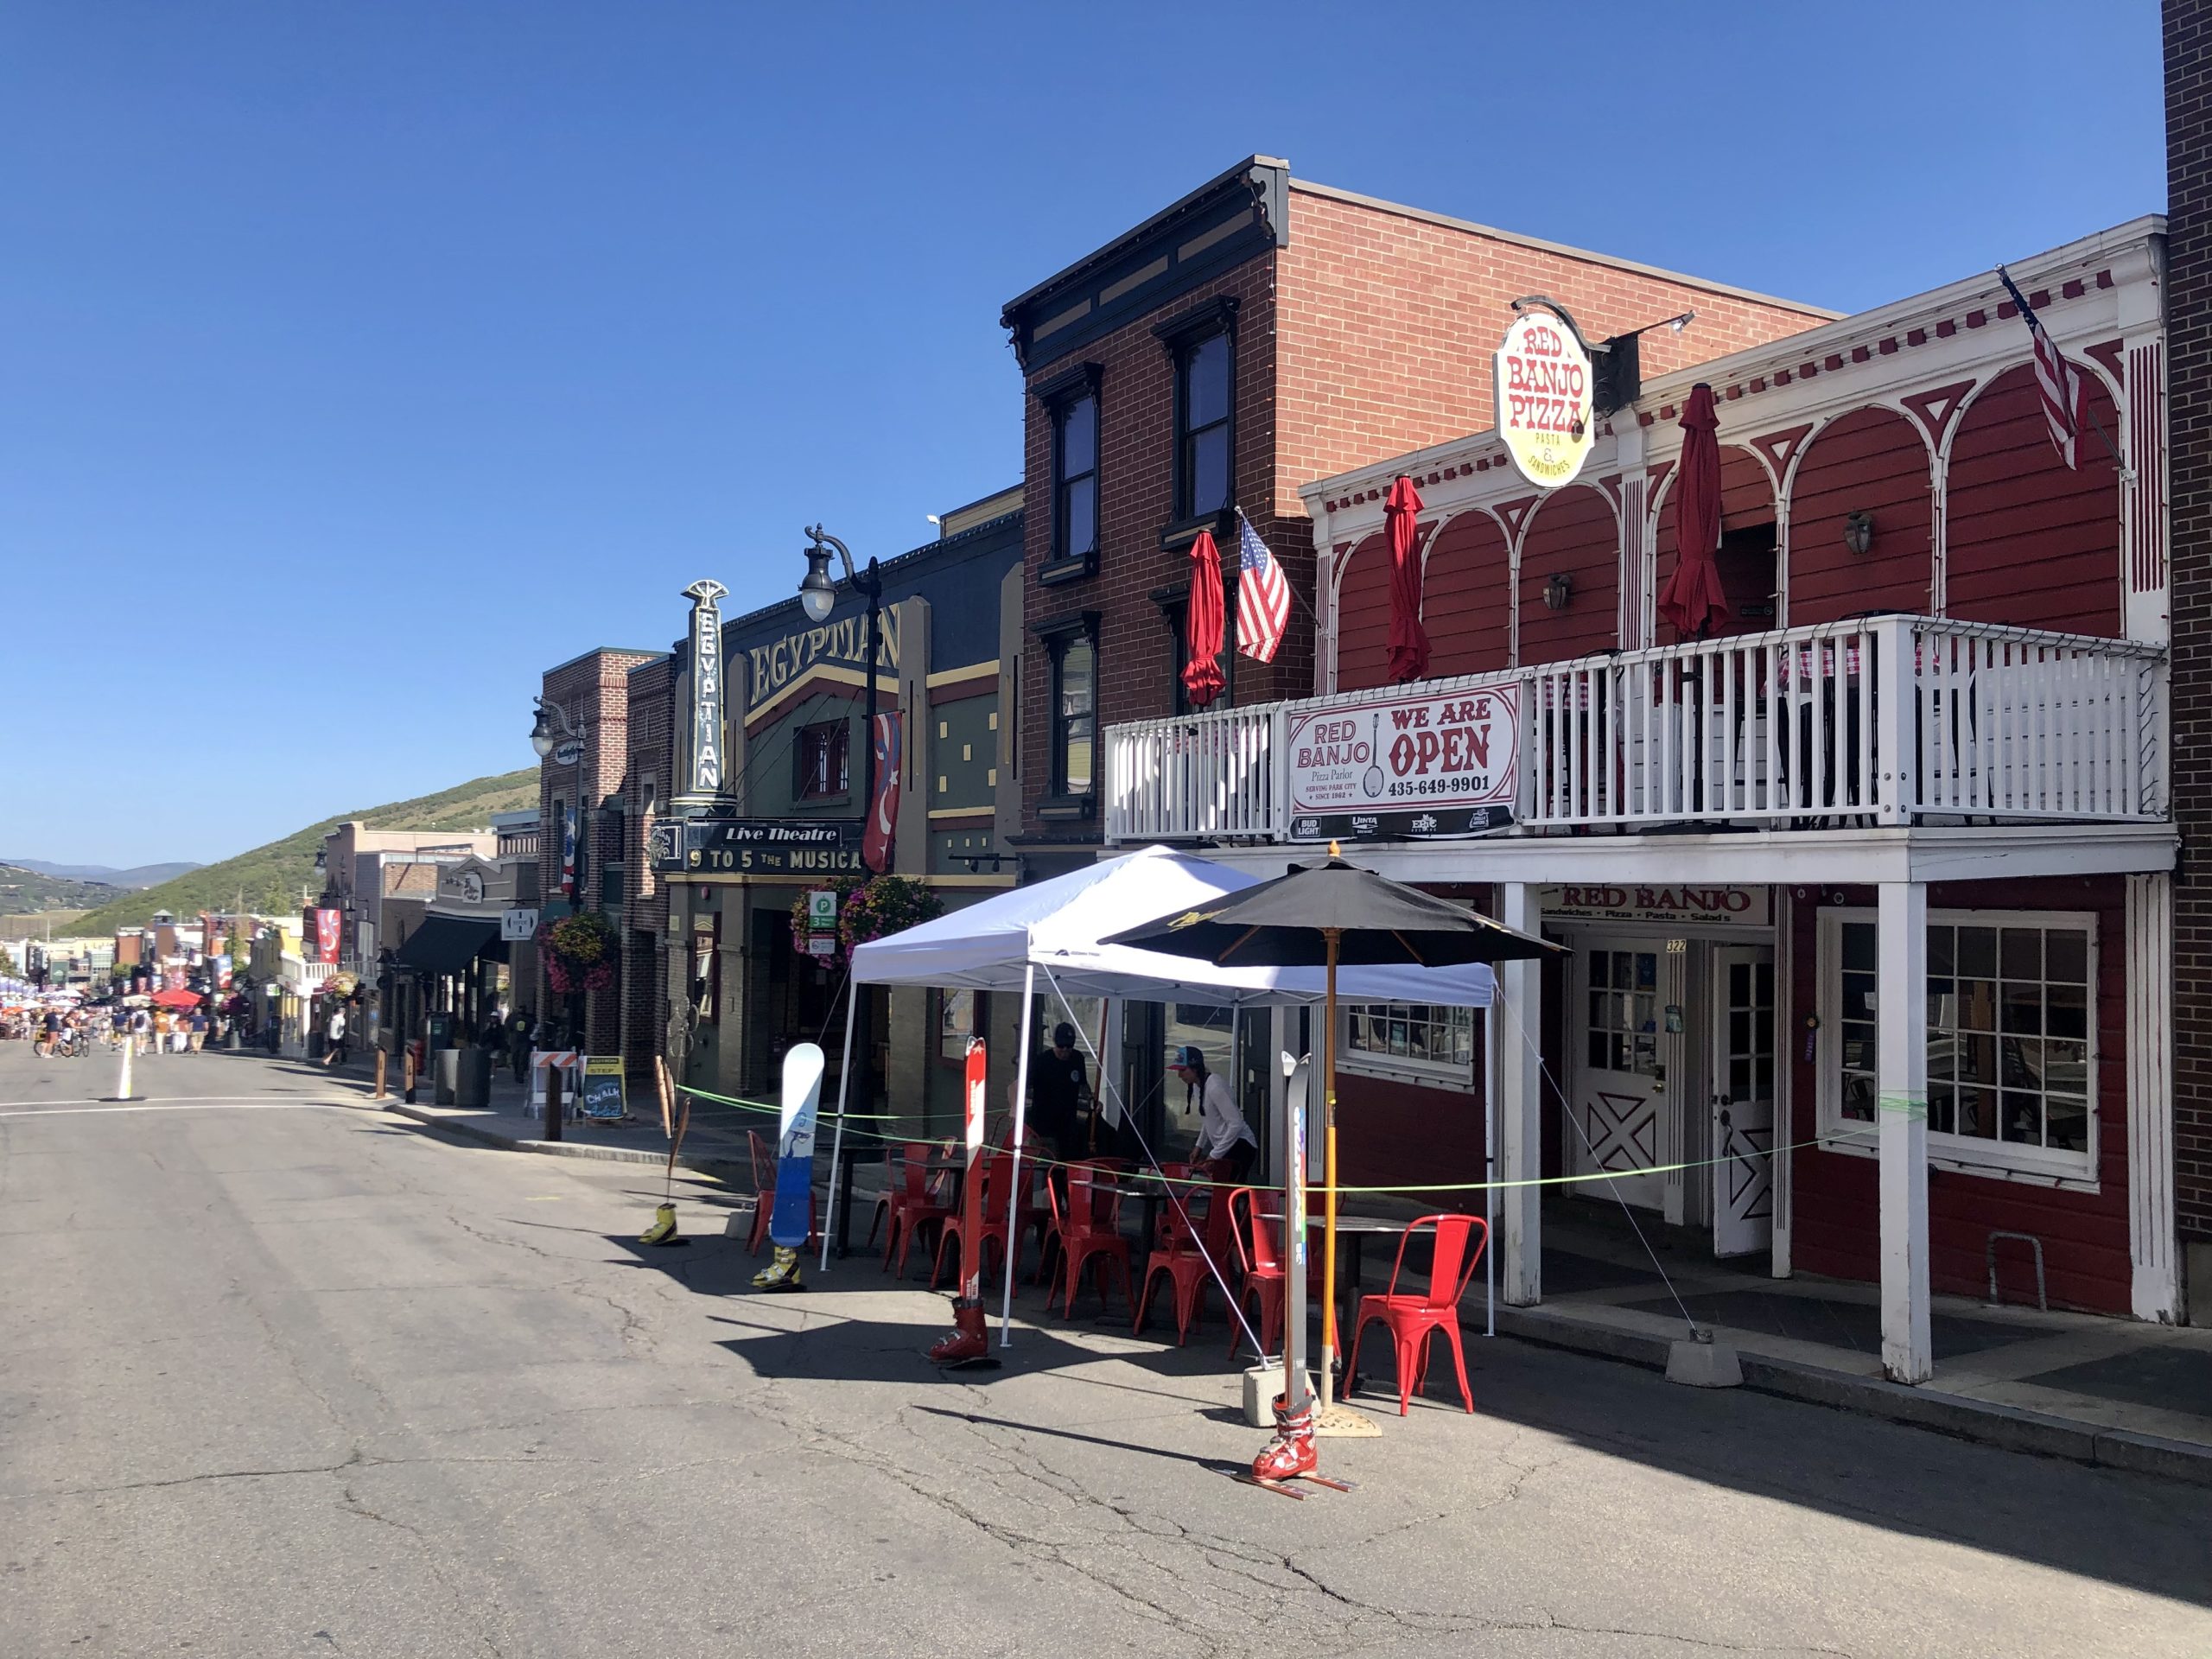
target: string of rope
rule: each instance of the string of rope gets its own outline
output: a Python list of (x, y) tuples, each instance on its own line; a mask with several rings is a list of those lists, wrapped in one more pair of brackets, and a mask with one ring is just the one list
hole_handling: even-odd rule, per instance
[[(1719, 1166), (1749, 1158), (1766, 1158), (1799, 1150), (1832, 1150), (1840, 1147), (1872, 1147), (1877, 1143), (1871, 1134), (1830, 1133), (1803, 1140), (1707, 1159), (1586, 1173), (1503, 1180), (1357, 1185), (1307, 1182), (1306, 1191), (1321, 1195), (1333, 1191), (1339, 1196), (1426, 1195), (1602, 1183)], [(1121, 1172), (1127, 1179), (1163, 1180), (1176, 1186), (1233, 1190), (1253, 1183), (1216, 1181), (1196, 1176), (1160, 1176), (1147, 1169)], [(680, 1091), (743, 1110), (780, 1116), (780, 1107), (677, 1084)], [(947, 1135), (893, 1135), (855, 1128), (850, 1134), (887, 1146), (950, 1140)], [(1096, 1167), (1096, 1160), (1059, 1160), (1025, 1148), (1023, 1161), (1050, 1168)], [(851, 1114), (848, 1117), (925, 1123), (927, 1120), (913, 1114)]]

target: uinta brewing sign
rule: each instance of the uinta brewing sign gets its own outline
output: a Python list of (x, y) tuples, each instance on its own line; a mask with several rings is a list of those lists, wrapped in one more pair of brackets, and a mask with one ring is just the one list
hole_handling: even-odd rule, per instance
[(1560, 319), (1545, 313), (1532, 312), (1515, 317), (1495, 354), (1495, 404), (1497, 429), (1517, 470), (1539, 488), (1557, 488), (1571, 481), (1580, 473), (1591, 445), (1592, 423), (1592, 385), (1590, 360), (1572, 327)]
[(1294, 717), (1288, 725), (1288, 803), (1294, 839), (1478, 834), (1507, 824), (1516, 793), (1520, 757), (1519, 685), (1507, 684), (1439, 696), (1401, 697), (1338, 707)]

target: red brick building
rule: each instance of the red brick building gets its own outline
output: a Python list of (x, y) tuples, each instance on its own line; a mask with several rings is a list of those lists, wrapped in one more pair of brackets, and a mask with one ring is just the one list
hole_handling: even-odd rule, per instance
[(2183, 837), (2175, 901), (2175, 1198), (2194, 1323), (2212, 1322), (2212, 10), (2197, 0), (2168, 0), (2164, 8), (2169, 200), (2167, 280), (2173, 578), (2172, 654), (2174, 816)]
[[(627, 916), (636, 836), (628, 821), (632, 798), (626, 786), (631, 766), (630, 701), (632, 671), (666, 661), (665, 652), (600, 647), (544, 671), (541, 694), (556, 746), (541, 761), (541, 833), (537, 847), (541, 925), (581, 908), (598, 908), (628, 944)], [(613, 989), (584, 995), (583, 1050), (601, 1055), (622, 1052), (622, 1010), (633, 969), (626, 960), (623, 982)], [(532, 953), (532, 984), (517, 988), (521, 1003), (542, 1018), (566, 1019), (569, 1001), (550, 991), (540, 953)]]
[[(1174, 715), (1189, 707), (1179, 683), (1194, 537), (1209, 529), (1222, 551), (1232, 640), (1239, 509), (1283, 565), (1296, 599), (1287, 635), (1271, 664), (1226, 653), (1222, 709), (1300, 696), (1314, 684), (1315, 540), (1299, 488), (1313, 479), (1486, 428), (1492, 422), (1491, 349), (1516, 297), (1548, 294), (1597, 335), (1628, 332), (1694, 311), (1688, 330), (1644, 336), (1647, 375), (1819, 325), (1833, 313), (1293, 179), (1284, 162), (1256, 156), (1236, 165), (1006, 305), (1002, 315), (1025, 376), (1026, 575), (1017, 756), (1024, 880), (1052, 875), (1097, 855), (1109, 786), (1097, 743), (1105, 724)], [(1165, 1047), (1185, 1040), (1212, 1046), (1224, 1067), (1232, 1045), (1221, 1029), (1182, 1023), (1171, 1006), (1137, 1014), (1128, 1041), (1136, 1096), (1156, 1096)]]

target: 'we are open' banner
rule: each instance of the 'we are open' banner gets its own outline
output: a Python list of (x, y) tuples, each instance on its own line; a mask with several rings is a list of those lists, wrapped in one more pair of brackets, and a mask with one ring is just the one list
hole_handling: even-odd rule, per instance
[(1289, 804), (1293, 839), (1450, 836), (1484, 833), (1510, 824), (1519, 769), (1521, 687), (1512, 683), (1478, 690), (1378, 701), (1298, 715), (1288, 725)]

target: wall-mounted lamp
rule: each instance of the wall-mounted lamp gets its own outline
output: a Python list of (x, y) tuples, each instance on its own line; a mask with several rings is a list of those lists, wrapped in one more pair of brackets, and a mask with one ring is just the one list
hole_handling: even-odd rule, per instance
[(1844, 541), (1847, 550), (1854, 555), (1864, 555), (1871, 549), (1874, 534), (1873, 515), (1865, 511), (1854, 511), (1847, 516), (1844, 527)]
[(1573, 586), (1571, 576), (1563, 571), (1553, 574), (1547, 581), (1542, 594), (1543, 601), (1547, 607), (1555, 612), (1566, 609), (1572, 600)]

